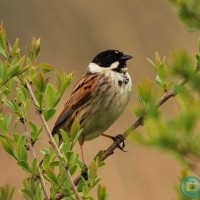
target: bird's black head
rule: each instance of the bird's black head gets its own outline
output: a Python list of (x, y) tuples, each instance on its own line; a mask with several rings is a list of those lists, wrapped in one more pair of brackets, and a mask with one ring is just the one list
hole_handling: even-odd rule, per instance
[(94, 63), (101, 67), (110, 67), (113, 63), (117, 62), (120, 64), (118, 64), (116, 69), (112, 69), (115, 71), (120, 71), (120, 69), (126, 67), (126, 61), (132, 58), (133, 57), (129, 55), (124, 53), (117, 50), (107, 50), (98, 54), (92, 61), (92, 63)]

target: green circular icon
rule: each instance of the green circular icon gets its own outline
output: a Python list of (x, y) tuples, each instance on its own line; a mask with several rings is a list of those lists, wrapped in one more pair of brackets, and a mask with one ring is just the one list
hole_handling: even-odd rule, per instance
[(187, 176), (182, 179), (180, 187), (181, 191), (184, 195), (188, 197), (193, 198), (200, 196), (200, 179), (196, 178), (198, 177), (191, 176)]

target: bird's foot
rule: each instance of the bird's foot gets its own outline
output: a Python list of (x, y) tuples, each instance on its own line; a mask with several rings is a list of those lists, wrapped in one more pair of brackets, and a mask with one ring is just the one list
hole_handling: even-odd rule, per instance
[(103, 134), (101, 135), (111, 139), (115, 142), (117, 142), (117, 146), (121, 151), (126, 152), (128, 152), (124, 150), (125, 144), (125, 137), (121, 134), (120, 134), (116, 136), (112, 136), (105, 134)]
[(121, 151), (126, 152), (128, 151), (124, 150), (125, 144), (125, 137), (122, 135), (120, 134), (112, 138), (114, 142), (117, 142), (117, 146)]

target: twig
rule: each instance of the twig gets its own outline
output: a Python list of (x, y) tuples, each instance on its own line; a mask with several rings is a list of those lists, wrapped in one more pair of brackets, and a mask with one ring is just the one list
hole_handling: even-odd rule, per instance
[[(119, 140), (117, 139), (108, 147), (100, 157), (99, 160), (102, 161), (106, 160), (109, 156), (113, 155), (116, 148), (118, 148), (120, 143), (125, 141), (119, 139)], [(135, 130), (135, 129), (144, 124), (144, 120), (146, 115), (144, 112), (143, 115), (142, 115), (136, 119), (136, 120), (122, 135), (124, 138), (125, 139), (130, 135), (131, 131)], [(176, 96), (177, 94), (178, 93), (174, 90), (173, 90), (166, 92), (157, 102), (155, 105), (157, 109), (171, 98)], [(80, 173), (74, 180), (74, 184), (77, 186), (82, 177)], [(187, 83), (187, 79), (183, 79), (176, 85), (182, 86), (186, 84)], [(58, 193), (57, 196), (56, 200), (60, 200), (64, 198), (64, 194), (62, 193)], [(194, 70), (196, 74), (199, 70), (200, 72), (200, 66), (196, 66), (197, 67)], [(195, 168), (195, 172), (197, 172), (197, 167), (196, 165), (192, 167)], [(199, 173), (198, 171), (197, 175)]]
[[(102, 161), (106, 160), (109, 156), (113, 155), (115, 150), (116, 149), (118, 148), (120, 143), (125, 141), (121, 140), (122, 141), (116, 140), (108, 147), (100, 157), (99, 160)], [(124, 136), (124, 140), (125, 139), (129, 136), (131, 132), (140, 126), (141, 126), (144, 124), (144, 120), (146, 115), (144, 112), (143, 115), (136, 119), (136, 121), (121, 135)], [(172, 90), (167, 92), (157, 101), (158, 102), (154, 105), (158, 108), (166, 102), (171, 98), (177, 95), (176, 91), (174, 90)], [(178, 83), (179, 86), (182, 86), (186, 84), (187, 82), (187, 80), (185, 78)], [(78, 175), (75, 180), (76, 180), (76, 185), (78, 184), (81, 179), (81, 175)], [(200, 66), (195, 66), (197, 67), (194, 70), (196, 74), (200, 69)]]
[[(137, 119), (122, 135), (126, 138), (130, 135), (131, 131), (132, 131), (139, 127), (140, 126), (142, 126), (144, 122), (144, 119), (146, 115), (145, 113)], [(154, 105), (158, 108), (167, 101), (171, 98), (177, 95), (177, 92), (174, 90), (172, 90), (167, 92), (157, 101), (158, 102)], [(109, 156), (113, 154), (114, 154), (115, 149), (118, 148), (119, 144), (118, 141), (115, 141), (108, 149), (104, 151), (104, 152), (99, 159), (102, 161), (103, 161)], [(188, 80), (186, 79), (184, 79), (177, 83), (177, 85), (182, 86), (186, 84)], [(200, 70), (200, 66), (197, 65), (194, 70), (195, 73), (198, 73)]]
[[(102, 161), (106, 160), (108, 157), (114, 154), (115, 149), (119, 147), (119, 144), (123, 141), (119, 139), (121, 138), (116, 138), (116, 139), (104, 152), (100, 157), (99, 160)], [(145, 114), (142, 115), (144, 116), (139, 117), (122, 135), (123, 137), (124, 135), (124, 139), (127, 138), (130, 133), (130, 132), (134, 130), (140, 126), (142, 126), (144, 122)], [(156, 103), (157, 107), (159, 107), (168, 100), (176, 95), (176, 93), (175, 91), (171, 91), (162, 96), (158, 102)], [(74, 180), (74, 184), (77, 185), (81, 179), (83, 177), (79, 174)], [(64, 198), (64, 194), (62, 193), (58, 193), (56, 197), (56, 200), (60, 200)]]
[[(119, 139), (119, 140), (117, 139), (108, 147), (100, 157), (99, 160), (102, 161), (106, 160), (109, 156), (113, 155), (116, 148), (117, 149), (118, 147), (120, 142), (122, 142), (123, 141)], [(125, 137), (123, 138), (127, 138), (130, 133), (134, 130), (140, 126), (142, 126), (144, 122), (145, 114), (142, 115), (144, 116), (139, 117), (122, 135)], [(176, 96), (177, 93), (173, 90), (169, 92), (164, 94), (159, 100), (156, 105), (157, 109), (159, 107), (167, 101), (172, 97)], [(78, 175), (75, 179), (74, 183), (77, 185), (78, 185), (79, 181), (80, 181), (82, 176), (80, 175)], [(63, 193), (58, 193), (57, 196), (56, 200), (62, 200), (60, 199), (64, 198)], [(184, 82), (181, 82), (181, 86), (182, 84)]]
[[(147, 114), (143, 114), (143, 116), (140, 116), (126, 131), (121, 135), (123, 135), (125, 139), (126, 138), (130, 135), (131, 131), (132, 131), (139, 127), (140, 126), (142, 126), (144, 122), (145, 116)], [(106, 150), (105, 150), (101, 157), (99, 158), (102, 162), (103, 161), (109, 156), (113, 154), (114, 154), (115, 149), (118, 147), (119, 143), (120, 142), (116, 141)], [(159, 107), (171, 98), (175, 96), (176, 96), (177, 93), (173, 90), (172, 91), (165, 93), (159, 100), (156, 104), (157, 109)]]
[[(26, 127), (26, 123), (23, 119), (23, 122), (21, 119), (21, 123), (23, 124), (25, 130), (25, 134), (28, 142), (28, 146), (33, 158), (37, 158), (31, 141), (31, 136), (29, 131), (28, 130), (27, 125)], [(45, 200), (49, 200), (47, 189), (45, 184), (44, 177), (40, 169), (40, 167), (38, 163), (37, 162), (37, 166), (38, 172), (39, 180), (41, 184), (43, 191), (45, 199)]]
[[(21, 124), (22, 123), (25, 130), (25, 134), (28, 142), (28, 146), (33, 158), (34, 158), (38, 159), (37, 158), (35, 151), (32, 144), (30, 132), (28, 130), (25, 120), (23, 120), (25, 119), (21, 120)], [(41, 184), (44, 195), (45, 200), (49, 200), (47, 189), (45, 184), (44, 177), (40, 169), (40, 167), (38, 163), (37, 164), (37, 168), (38, 172), (39, 180)], [(8, 39), (7, 39), (6, 43), (7, 41), (8, 53), (8, 58), (11, 59), (11, 55), (12, 49), (11, 45)]]
[[(62, 164), (65, 170), (66, 175), (69, 180), (71, 184), (72, 189), (75, 195), (78, 200), (81, 200), (81, 196), (80, 198), (78, 191), (77, 192), (76, 187), (70, 174), (69, 171), (65, 165), (65, 163), (63, 161), (63, 156), (58, 147), (52, 135), (48, 125), (42, 113), (39, 112), (39, 115), (41, 120), (43, 124), (47, 134), (50, 142), (53, 147), (55, 150), (57, 156), (60, 160), (60, 161)], [(32, 89), (29, 83), (27, 82), (29, 81), (26, 81), (26, 85), (29, 92), (32, 100), (36, 107), (38, 107), (38, 103), (36, 99)]]

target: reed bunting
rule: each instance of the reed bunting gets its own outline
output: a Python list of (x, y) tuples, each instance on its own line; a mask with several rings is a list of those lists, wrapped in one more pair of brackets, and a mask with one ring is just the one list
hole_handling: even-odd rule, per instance
[(78, 83), (73, 90), (70, 96), (56, 122), (52, 131), (52, 135), (59, 134), (59, 129), (61, 128), (67, 131), (69, 131), (75, 118), (78, 116), (80, 125), (83, 130), (80, 136), (79, 141), (81, 148), (81, 153), (83, 161), (84, 162), (82, 147), (84, 141), (93, 139), (103, 134), (119, 117), (122, 113), (126, 106), (129, 100), (131, 93), (132, 84), (130, 76), (127, 71), (126, 61), (133, 57), (117, 50), (107, 50), (98, 54), (92, 61), (89, 65), (87, 69), (86, 74), (80, 79)]

